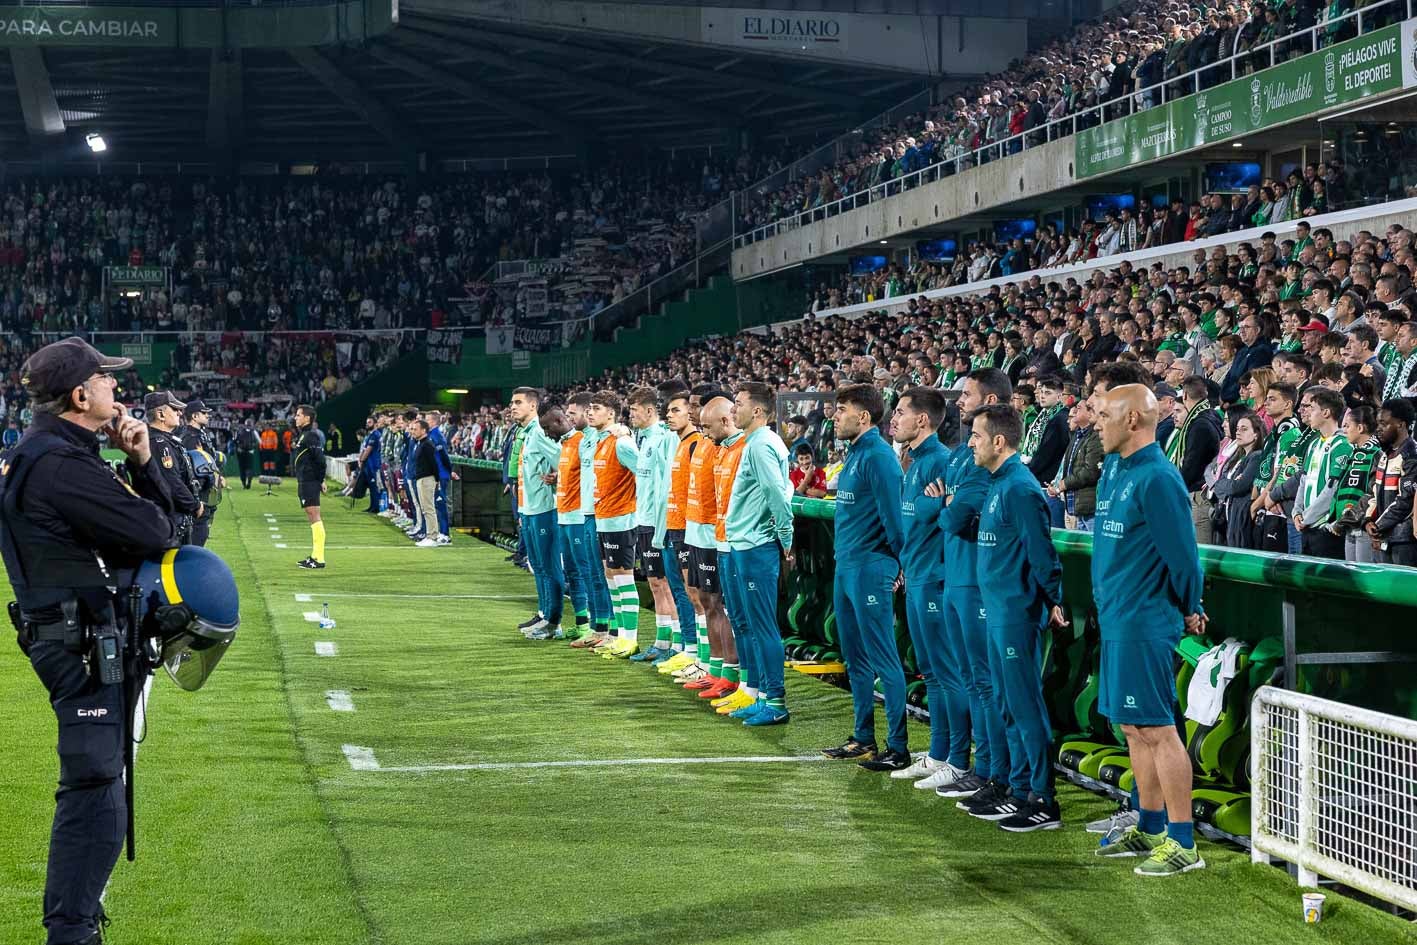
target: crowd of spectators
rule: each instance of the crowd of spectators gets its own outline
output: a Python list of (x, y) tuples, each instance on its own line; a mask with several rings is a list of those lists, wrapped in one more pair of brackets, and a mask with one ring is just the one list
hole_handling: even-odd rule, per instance
[[(166, 177), (16, 178), (0, 190), (0, 326), (19, 335), (124, 331), (388, 330), (503, 317), (511, 300), (490, 289), (489, 269), (498, 261), (544, 259), (538, 270), (566, 308), (585, 312), (610, 303), (691, 256), (697, 249), (697, 221), (704, 210), (779, 165), (779, 158), (745, 153), (672, 159), (650, 155), (595, 169), (397, 178), (345, 175), (254, 177), (221, 181)], [(105, 298), (104, 266), (156, 266), (168, 269), (161, 281)]]
[[(885, 127), (863, 131), (836, 163), (774, 189), (764, 188), (744, 199), (738, 227), (739, 234), (802, 213), (935, 165), (943, 175), (1054, 139), (1084, 128), (1230, 80), (1233, 71), (1238, 76), (1302, 54), (1314, 51), (1315, 42), (1308, 34), (1275, 44), (1296, 32), (1318, 26), (1317, 45), (1321, 47), (1356, 36), (1358, 18), (1345, 16), (1362, 6), (1365, 32), (1404, 18), (1405, 4), (1355, 0), (1256, 0), (1216, 4), (1195, 0), (1139, 0), (1054, 40), (974, 88)], [(1073, 115), (1076, 122), (1050, 124)], [(1200, 69), (1198, 78), (1182, 78)]]
[(1240, 194), (1210, 193), (1189, 204), (1178, 198), (1168, 204), (1105, 211), (1100, 220), (1085, 219), (1079, 227), (1062, 229), (1058, 223), (1046, 222), (1035, 237), (972, 242), (950, 262), (935, 262), (916, 257), (907, 266), (896, 262), (869, 273), (844, 276), (841, 286), (820, 286), (813, 303), (816, 309), (885, 299), (995, 278), (1083, 263), (1096, 259), (1244, 230), (1309, 219), (1347, 206), (1344, 163), (1335, 159), (1323, 165), (1312, 162), (1289, 173), (1284, 180), (1268, 179)]
[[(889, 404), (914, 384), (958, 391), (971, 371), (997, 367), (1014, 383), (1014, 403), (1027, 417), (1024, 457), (1053, 498), (1056, 525), (1088, 526), (1089, 470), (1080, 463), (1093, 422), (1086, 396), (1099, 372), (1120, 370), (1154, 387), (1164, 419), (1158, 435), (1191, 490), (1198, 534), (1204, 541), (1341, 558), (1417, 563), (1412, 500), (1417, 484), (1417, 447), (1409, 437), (1417, 388), (1417, 269), (1413, 231), (1394, 225), (1381, 235), (1362, 230), (1342, 240), (1319, 228), (1297, 239), (1200, 250), (1192, 265), (1133, 267), (1127, 260), (1079, 279), (1044, 280), (1037, 273), (989, 291), (934, 299), (912, 297), (897, 308), (856, 317), (806, 315), (802, 320), (696, 342), (661, 361), (609, 371), (582, 387), (621, 389), (673, 379), (722, 385), (764, 379), (785, 394), (822, 394), (820, 402), (807, 398), (799, 415), (780, 418), (790, 442), (806, 442), (829, 487), (845, 446), (833, 436), (829, 399), (841, 384), (869, 381), (881, 388)], [(1362, 461), (1351, 464), (1335, 436), (1347, 436)], [(1249, 480), (1243, 457), (1256, 454)]]

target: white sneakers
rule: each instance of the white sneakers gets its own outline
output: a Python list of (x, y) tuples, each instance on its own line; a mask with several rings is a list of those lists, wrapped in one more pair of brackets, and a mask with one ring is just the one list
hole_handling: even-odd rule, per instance
[(918, 753), (913, 755), (913, 763), (908, 767), (890, 772), (889, 777), (896, 779), (916, 779), (924, 777), (936, 770), (939, 764), (929, 757), (927, 753)]
[(916, 789), (927, 790), (934, 790), (947, 784), (951, 784), (965, 776), (966, 770), (958, 768), (946, 762), (934, 762), (929, 775), (913, 785)]
[(425, 538), (416, 543), (414, 547), (425, 548), (430, 548), (439, 547), (442, 543), (435, 539), (430, 537), (425, 537)]

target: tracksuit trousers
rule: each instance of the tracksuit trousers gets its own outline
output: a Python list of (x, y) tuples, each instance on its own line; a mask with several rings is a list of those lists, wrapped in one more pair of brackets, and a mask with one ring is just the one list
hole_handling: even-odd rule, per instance
[(982, 778), (1007, 783), (1010, 771), (1010, 762), (1001, 693), (991, 669), (989, 636), (978, 586), (946, 586), (945, 590), (945, 617), (949, 658), (962, 672), (968, 691), (974, 743), (974, 772)]
[(916, 664), (925, 682), (931, 735), (929, 757), (937, 761), (946, 761), (957, 768), (968, 769), (970, 750), (970, 698), (961, 673), (962, 663), (958, 663), (950, 645), (942, 581), (906, 584), (905, 595), (908, 628), (914, 649)]
[(840, 647), (847, 668), (854, 709), (854, 739), (867, 743), (875, 743), (875, 683), (879, 678), (884, 698), (888, 725), (887, 746), (898, 751), (907, 751), (905, 677), (894, 633), (893, 583), (900, 569), (895, 560), (874, 554), (863, 561), (837, 565), (834, 587), (834, 603)]
[[(739, 647), (740, 664), (745, 665), (744, 648), (751, 652), (755, 686), (763, 698), (782, 699), (785, 695), (784, 650), (777, 617), (778, 588), (780, 571), (780, 550), (776, 541), (745, 550), (735, 550), (727, 554), (732, 563), (732, 579), (744, 628)], [(726, 580), (724, 586), (726, 597), (730, 581)]]
[(1042, 626), (1010, 622), (999, 624), (991, 620), (989, 628), (991, 668), (995, 682), (1001, 692), (1011, 768), (1009, 782), (1015, 796), (1024, 800), (1030, 793), (1051, 800), (1054, 796), (1051, 757), (1051, 728), (1042, 686)]
[(565, 589), (565, 578), (562, 564), (559, 527), (556, 522), (556, 513), (554, 509), (543, 513), (522, 516), (522, 532), (526, 537), (528, 559), (534, 575), (540, 612), (552, 626), (558, 625), (562, 618)]

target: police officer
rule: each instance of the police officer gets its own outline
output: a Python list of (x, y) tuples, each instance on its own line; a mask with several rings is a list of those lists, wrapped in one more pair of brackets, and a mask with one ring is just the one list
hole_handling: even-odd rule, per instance
[(195, 471), (184, 447), (175, 432), (180, 422), (185, 405), (169, 391), (157, 391), (144, 396), (144, 407), (147, 418), (152, 453), (168, 485), (177, 515), (178, 534), (182, 545), (192, 541), (194, 524), (203, 517), (206, 509), (198, 497), (199, 487)]
[(175, 432), (185, 450), (204, 452), (210, 461), (211, 474), (196, 473), (198, 486), (196, 495), (203, 508), (203, 513), (194, 521), (190, 543), (201, 546), (206, 545), (216, 510), (211, 500), (214, 492), (225, 487), (224, 478), (220, 475), (217, 459), (218, 453), (211, 434), (207, 428), (210, 418), (210, 413), (203, 400), (195, 399), (186, 404), (185, 413), (186, 424)]
[[(41, 348), (22, 366), (22, 381), (34, 403), (34, 423), (0, 466), (0, 548), (17, 603), (11, 609), (21, 645), (48, 694), (59, 724), (60, 775), (48, 862), (43, 914), (49, 945), (95, 945), (101, 941), (100, 925), (107, 921), (99, 900), (124, 842), (127, 814), (122, 774), (127, 727), (122, 685), (102, 684), (94, 670), (97, 660), (86, 660), (91, 628), (123, 619), (126, 598), (112, 589), (125, 587), (138, 563), (179, 544), (170, 516), (173, 502), (146, 427), (115, 402), (116, 372), (131, 367), (131, 360), (107, 357), (76, 337)], [(100, 458), (99, 433), (127, 455), (128, 485)]]
[(247, 419), (237, 433), (234, 440), (234, 448), (236, 452), (241, 481), (244, 489), (249, 490), (255, 476), (256, 456), (260, 447), (258, 434), (251, 419)]

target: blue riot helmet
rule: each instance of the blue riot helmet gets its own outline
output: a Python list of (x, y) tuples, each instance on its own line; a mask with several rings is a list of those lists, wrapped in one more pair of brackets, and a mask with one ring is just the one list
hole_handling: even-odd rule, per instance
[(166, 551), (160, 560), (143, 562), (134, 581), (140, 592), (138, 620), (160, 643), (162, 664), (175, 683), (184, 690), (195, 691), (201, 688), (234, 639), (239, 622), (239, 599), (235, 580), (229, 568), (220, 557), (204, 548), (190, 545)]

